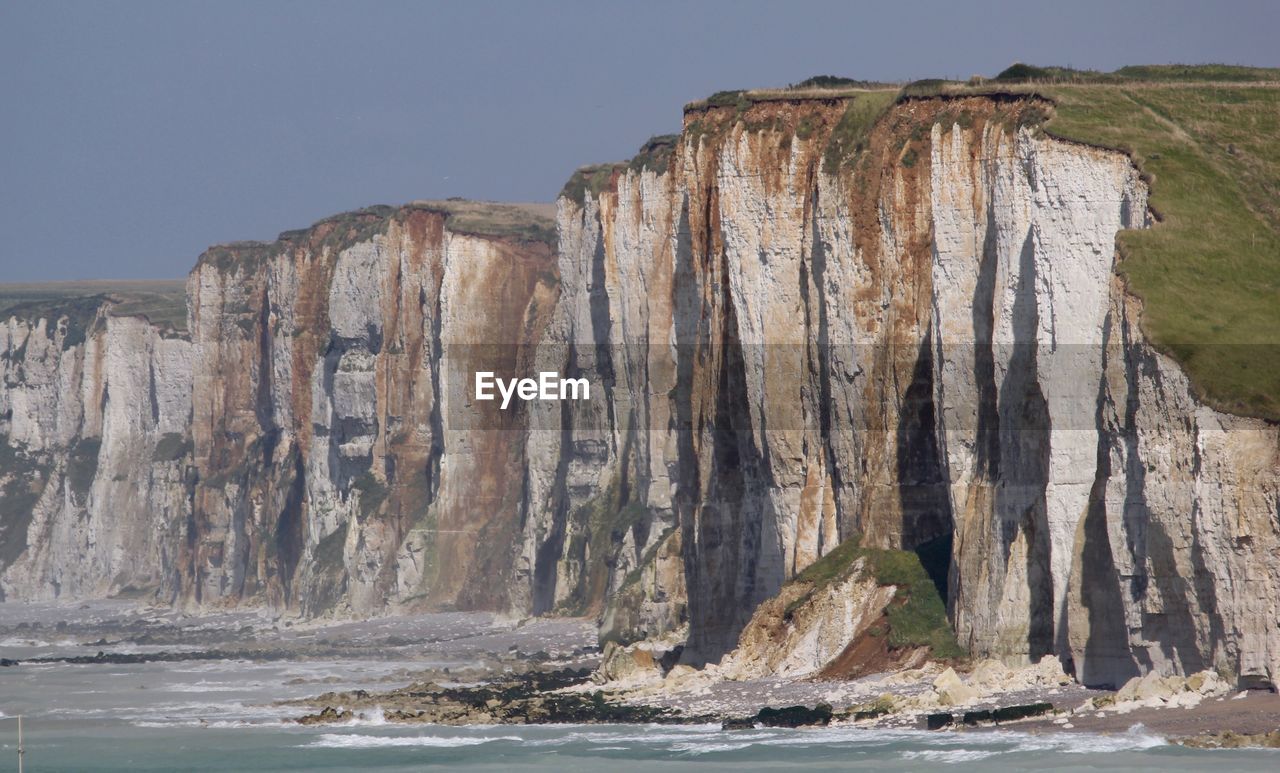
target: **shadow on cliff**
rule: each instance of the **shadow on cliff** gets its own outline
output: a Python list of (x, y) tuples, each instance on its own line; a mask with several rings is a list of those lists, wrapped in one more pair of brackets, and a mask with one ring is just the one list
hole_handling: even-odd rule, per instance
[(954, 525), (947, 474), (938, 438), (934, 392), (932, 331), (928, 331), (920, 344), (913, 369), (911, 382), (903, 398), (896, 434), (896, 480), (902, 521), (901, 530), (902, 549), (915, 551), (942, 599), (948, 599), (948, 581), (951, 565)]
[(1027, 655), (1033, 662), (1054, 651), (1054, 594), (1047, 503), (1052, 425), (1046, 400), (1040, 383), (1038, 334), (1040, 325), (1036, 281), (1035, 246), (1032, 228), (1028, 228), (1020, 254), (1018, 278), (1011, 310), (1011, 322), (1014, 340), (1009, 355), (1007, 371), (998, 398), (1000, 464), (994, 513), (1000, 528), (999, 537), (1006, 565), (1014, 557), (1015, 543), (1022, 550), (1025, 563), (1027, 598)]

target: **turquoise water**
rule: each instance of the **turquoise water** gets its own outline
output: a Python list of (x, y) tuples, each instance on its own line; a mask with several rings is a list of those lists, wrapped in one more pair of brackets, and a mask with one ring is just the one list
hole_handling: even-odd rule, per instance
[[(431, 768), (485, 771), (512, 770), (677, 770), (730, 771), (785, 770), (899, 770), (1010, 771), (1032, 769), (1064, 770), (1165, 771), (1202, 770), (1273, 771), (1280, 767), (1280, 754), (1261, 751), (1194, 751), (1166, 745), (1138, 730), (1116, 736), (1049, 735), (1035, 736), (1006, 732), (956, 734), (856, 729), (721, 731), (716, 726), (579, 726), (411, 728), (362, 725), (340, 728), (309, 728), (272, 725), (208, 727), (148, 727), (112, 722), (63, 721), (45, 722), (27, 736), (27, 771), (271, 771), (348, 770), (411, 771)], [(0, 753), (0, 763), (14, 762), (11, 736)]]
[[(344, 770), (408, 771), (429, 769), (490, 771), (685, 770), (713, 771), (818, 770), (886, 770), (1010, 771), (1031, 769), (1115, 771), (1280, 771), (1280, 751), (1200, 751), (1171, 746), (1139, 728), (1109, 736), (1056, 733), (1037, 735), (1004, 731), (960, 733), (844, 728), (797, 730), (767, 729), (726, 732), (715, 726), (532, 726), (446, 727), (389, 725), (375, 711), (343, 726), (304, 727), (285, 721), (305, 710), (272, 705), (277, 700), (357, 687), (377, 689), (405, 684), (407, 671), (429, 663), (421, 656), (411, 659), (373, 658), (67, 665), (28, 663), (0, 670), (0, 771), (16, 770), (16, 715), (25, 716), (26, 771), (279, 771)], [(86, 645), (60, 643), (31, 648), (0, 640), (0, 654), (23, 658), (56, 650), (81, 652)]]

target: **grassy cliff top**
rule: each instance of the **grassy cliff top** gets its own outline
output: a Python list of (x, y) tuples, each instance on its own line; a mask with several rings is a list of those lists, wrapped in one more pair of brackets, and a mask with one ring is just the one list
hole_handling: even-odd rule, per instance
[(444, 200), (422, 200), (413, 202), (407, 207), (439, 212), (446, 215), (446, 227), (454, 233), (496, 238), (511, 238), (516, 240), (541, 242), (554, 246), (556, 242), (555, 203), (516, 203), (479, 201), (451, 198)]
[(656, 135), (646, 141), (632, 158), (626, 161), (583, 166), (576, 170), (562, 188), (559, 196), (573, 201), (580, 206), (584, 204), (587, 194), (597, 195), (611, 185), (615, 174), (628, 170), (639, 172), (646, 169), (661, 174), (666, 172), (680, 140), (680, 135)]
[(0, 284), (0, 320), (15, 316), (26, 319), (53, 318), (66, 315), (77, 318), (94, 312), (104, 303), (111, 304), (110, 313), (115, 316), (144, 316), (159, 327), (182, 331), (186, 329), (185, 280), (87, 280), (57, 282)]
[(1143, 328), (1154, 345), (1180, 363), (1203, 401), (1226, 412), (1280, 421), (1280, 69), (1203, 65), (1134, 66), (1107, 73), (1015, 64), (991, 80), (979, 83), (928, 82), (905, 87), (905, 96), (1011, 93), (1036, 93), (1056, 105), (1042, 129), (1051, 136), (1126, 152), (1150, 184), (1150, 206), (1159, 221), (1152, 228), (1119, 234), (1120, 271), (1130, 290), (1144, 301)]
[(841, 142), (850, 146), (897, 101), (954, 96), (1035, 95), (1055, 105), (1041, 128), (1052, 136), (1127, 153), (1150, 184), (1150, 205), (1159, 222), (1151, 229), (1124, 232), (1118, 236), (1119, 270), (1131, 291), (1144, 301), (1143, 328), (1152, 344), (1181, 364), (1202, 400), (1222, 411), (1280, 422), (1280, 69), (1219, 65), (1138, 65), (1107, 72), (1016, 64), (990, 79), (976, 77), (966, 81), (924, 80), (898, 86), (822, 76), (782, 89), (721, 92), (686, 106), (686, 114), (729, 107), (741, 115), (756, 103), (780, 100), (840, 99), (852, 107), (834, 134), (828, 152), (839, 156)]
[(1160, 220), (1152, 229), (1123, 232), (1118, 239), (1123, 258), (1119, 266), (1131, 291), (1144, 300), (1143, 327), (1155, 345), (1181, 362), (1199, 393), (1211, 405), (1233, 413), (1280, 420), (1280, 84), (1222, 83), (1105, 86), (1053, 86), (1046, 91), (1058, 107), (1044, 129), (1055, 136), (1125, 150), (1150, 181), (1150, 206)]
[(222, 272), (234, 272), (270, 259), (290, 245), (309, 242), (313, 247), (341, 249), (385, 232), (392, 220), (414, 210), (440, 213), (445, 217), (447, 229), (454, 233), (492, 238), (545, 243), (553, 247), (556, 243), (555, 204), (490, 202), (452, 198), (444, 200), (418, 200), (402, 206), (375, 205), (326, 217), (305, 228), (281, 232), (275, 242), (243, 241), (214, 245), (199, 257), (196, 266), (208, 264), (215, 266)]
[(699, 112), (718, 107), (736, 107), (741, 110), (760, 102), (806, 100), (834, 100), (871, 92), (881, 92), (896, 93), (903, 84), (862, 80), (828, 75), (817, 75), (782, 88), (753, 89), (720, 91), (704, 99), (688, 103), (684, 109), (686, 113)]

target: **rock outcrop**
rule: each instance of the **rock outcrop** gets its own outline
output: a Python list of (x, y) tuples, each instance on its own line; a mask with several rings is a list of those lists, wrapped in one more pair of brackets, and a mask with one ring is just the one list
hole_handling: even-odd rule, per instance
[[(737, 680), (771, 677), (798, 678), (820, 675), (847, 651), (862, 649), (869, 651), (858, 653), (857, 666), (867, 665), (869, 673), (900, 664), (887, 657), (877, 657), (887, 630), (884, 620), (884, 610), (893, 599), (897, 589), (891, 585), (881, 585), (865, 570), (866, 559), (858, 559), (842, 576), (826, 583), (793, 582), (785, 585), (781, 593), (761, 604), (741, 634), (738, 646), (719, 663), (721, 676)], [(863, 673), (845, 674), (840, 676), (859, 676)], [(870, 647), (858, 647), (866, 642)]]
[[(538, 343), (559, 293), (550, 218), (526, 207), (445, 202), (366, 210), (332, 218), (269, 243), (239, 243), (211, 248), (188, 278), (190, 338), (165, 338), (144, 320), (99, 314), (87, 327), (66, 317), (9, 321), (4, 338), (6, 447), (46, 481), (29, 524), (6, 522), (2, 586), (10, 598), (70, 598), (135, 592), (186, 605), (261, 604), (280, 610), (365, 614), (408, 603), (505, 610), (527, 606), (528, 593), (512, 577), (522, 518), (526, 420), (523, 411), (471, 400), (472, 371), (479, 365), (506, 374), (519, 371)], [(6, 492), (28, 483), (11, 475)]]
[(0, 517), (0, 598), (33, 600), (133, 595), (175, 586), (187, 524), (192, 515), (190, 422), (193, 351), (190, 342), (160, 331), (143, 318), (109, 316), (104, 300), (94, 299), (59, 316), (34, 319), (9, 318), (0, 331)]
[[(1056, 140), (1038, 128), (1050, 105), (1028, 96), (899, 99), (877, 92), (732, 94), (687, 107), (681, 135), (654, 139), (631, 163), (583, 169), (565, 186), (553, 225), (525, 209), (444, 202), (340, 215), (272, 243), (213, 247), (189, 277), (189, 338), (163, 333), (138, 317), (12, 317), (0, 331), (1, 587), (7, 598), (61, 598), (142, 593), (183, 604), (263, 604), (304, 614), (363, 614), (410, 605), (600, 616), (608, 639), (624, 643), (688, 628), (687, 663), (715, 661), (738, 645), (758, 606), (843, 541), (944, 556), (937, 579), (960, 642), (973, 654), (1027, 664), (1052, 654), (1089, 685), (1119, 685), (1142, 673), (1193, 674), (1210, 667), (1252, 683), (1275, 683), (1280, 670), (1280, 428), (1216, 412), (1201, 403), (1174, 361), (1145, 342), (1140, 305), (1115, 274), (1117, 230), (1150, 227), (1146, 182), (1123, 153)], [(554, 371), (592, 383), (591, 401), (526, 404), (508, 412), (470, 399), (470, 376), (480, 366), (508, 374)]]
[[(951, 551), (947, 603), (962, 644), (974, 654), (1030, 664), (1053, 652), (1089, 685), (1119, 685), (1138, 672), (1193, 673), (1210, 666), (1269, 683), (1280, 669), (1276, 553), (1280, 546), (1280, 430), (1267, 422), (1219, 414), (1200, 403), (1172, 360), (1145, 343), (1140, 305), (1115, 274), (1117, 230), (1150, 226), (1144, 181), (1124, 154), (1054, 139), (1036, 128), (1049, 106), (1029, 98), (907, 99), (875, 121), (874, 92), (851, 98), (815, 99), (738, 95), (690, 107), (674, 151), (655, 165), (649, 148), (629, 166), (584, 169), (562, 204), (562, 250), (596, 266), (610, 298), (638, 299), (673, 316), (669, 338), (647, 337), (647, 363), (675, 361), (676, 389), (647, 389), (648, 406), (665, 404), (647, 428), (650, 481), (671, 482), (682, 539), (690, 632), (686, 658), (714, 659), (733, 648), (755, 609), (811, 562), (854, 533), (874, 547)], [(668, 275), (671, 289), (632, 278)]]

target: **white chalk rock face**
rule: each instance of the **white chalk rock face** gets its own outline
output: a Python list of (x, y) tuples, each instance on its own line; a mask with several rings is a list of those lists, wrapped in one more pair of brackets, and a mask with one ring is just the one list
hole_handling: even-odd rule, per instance
[[(187, 606), (258, 605), (308, 616), (441, 607), (599, 616), (606, 638), (623, 643), (687, 630), (686, 663), (714, 662), (738, 646), (758, 607), (843, 540), (946, 557), (948, 608), (960, 641), (974, 654), (1020, 665), (1055, 657), (1088, 684), (1117, 686), (1150, 671), (1165, 677), (1213, 670), (1255, 685), (1280, 677), (1280, 427), (1202, 406), (1181, 370), (1142, 338), (1140, 305), (1116, 278), (1116, 233), (1148, 225), (1145, 185), (1125, 155), (1055, 140), (1023, 124), (1032, 102), (971, 98), (901, 101), (854, 143), (845, 143), (847, 100), (771, 100), (740, 106), (690, 106), (681, 136), (652, 141), (634, 161), (576, 176), (556, 206), (557, 246), (520, 207), (440, 202), (343, 214), (272, 242), (212, 247), (188, 277), (189, 339), (100, 309), (0, 321), (0, 593), (18, 600), (135, 594)], [(505, 376), (551, 371), (591, 382), (591, 400), (499, 406), (474, 399), (471, 380), (479, 362)], [(786, 632), (790, 655), (741, 666), (753, 672), (805, 673), (858, 628), (855, 612), (833, 596), (826, 615)]]
[[(949, 605), (960, 640), (975, 653), (1026, 665), (1053, 653), (1088, 684), (1118, 685), (1139, 672), (1191, 673), (1210, 667), (1233, 671), (1246, 680), (1275, 681), (1280, 632), (1273, 627), (1278, 569), (1264, 557), (1277, 546), (1278, 429), (1263, 422), (1221, 415), (1197, 403), (1184, 377), (1141, 339), (1138, 304), (1115, 277), (1117, 231), (1148, 226), (1145, 185), (1124, 155), (1052, 139), (1019, 126), (1018, 107), (964, 100), (903, 104), (869, 134), (857, 174), (830, 174), (826, 135), (843, 110), (798, 102), (692, 109), (671, 165), (669, 236), (674, 263), (671, 293), (677, 384), (666, 406), (675, 421), (674, 507), (683, 535), (692, 660), (732, 650), (758, 604), (840, 540), (859, 532), (868, 546), (913, 548), (940, 539), (953, 543)], [(618, 258), (622, 226), (648, 219), (600, 220), (598, 215), (633, 188), (634, 171), (624, 171), (580, 208), (562, 201), (573, 217), (561, 227), (578, 268), (608, 255), (623, 265), (666, 261), (666, 251)], [(592, 285), (567, 286), (561, 300), (589, 307)], [(961, 111), (968, 121), (934, 120)]]
[(9, 319), (0, 400), (16, 417), (5, 427), (6, 461), (0, 468), (0, 591), (5, 599), (74, 599), (126, 594), (173, 594), (175, 569), (182, 549), (183, 525), (191, 514), (186, 474), (190, 463), (191, 343), (164, 335), (143, 318), (110, 316), (100, 307), (89, 319), (47, 318), (32, 323)]

